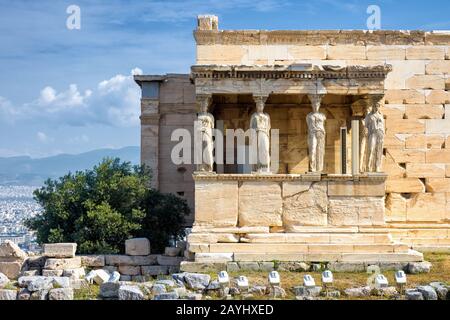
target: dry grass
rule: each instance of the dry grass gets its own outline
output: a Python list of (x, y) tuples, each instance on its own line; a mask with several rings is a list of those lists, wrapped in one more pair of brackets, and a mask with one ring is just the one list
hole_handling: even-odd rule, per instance
[[(425, 260), (431, 262), (433, 266), (430, 273), (413, 275), (407, 275), (407, 284), (406, 288), (412, 288), (419, 285), (424, 285), (434, 281), (444, 282), (450, 285), (450, 254), (446, 253), (430, 253), (425, 255)], [(365, 272), (351, 273), (341, 273), (334, 272), (334, 280), (333, 289), (342, 291), (348, 288), (366, 286), (369, 275)], [(316, 285), (321, 285), (321, 272), (279, 272), (282, 281), (281, 285), (286, 291), (287, 295), (286, 299), (296, 299), (290, 288), (302, 285), (303, 277), (306, 273), (312, 275), (316, 282)], [(244, 275), (246, 275), (251, 285), (259, 284), (262, 285), (267, 285), (268, 272), (245, 272)], [(394, 271), (387, 271), (383, 273), (389, 281), (390, 285), (395, 286)], [(232, 272), (229, 277), (237, 277), (241, 274)], [(386, 299), (382, 297), (371, 296), (370, 299)], [(267, 299), (267, 297), (254, 297), (260, 299)], [(341, 295), (341, 299), (347, 299)], [(214, 274), (212, 278), (216, 277)]]

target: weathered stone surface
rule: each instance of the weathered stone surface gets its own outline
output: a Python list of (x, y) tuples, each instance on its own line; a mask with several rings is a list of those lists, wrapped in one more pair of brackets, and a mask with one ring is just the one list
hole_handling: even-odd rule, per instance
[(184, 281), (188, 289), (197, 290), (203, 290), (207, 287), (209, 283), (211, 278), (210, 275), (205, 274), (191, 273), (186, 273), (184, 276)]
[(8, 262), (11, 261), (24, 261), (28, 257), (26, 253), (20, 249), (17, 245), (12, 242), (8, 240), (7, 240), (1, 244), (0, 245), (0, 261)]
[(446, 215), (446, 198), (444, 193), (419, 193), (414, 195), (407, 204), (407, 220), (412, 221), (436, 221), (438, 222), (445, 219)]
[(162, 266), (157, 265), (153, 266), (141, 266), (141, 271), (142, 275), (147, 276), (151, 276), (164, 275), (168, 274), (168, 266)]
[(440, 300), (446, 300), (449, 292), (449, 288), (444, 283), (440, 282), (431, 282), (429, 285), (435, 290)]
[(80, 257), (75, 257), (73, 258), (69, 258), (57, 259), (53, 258), (47, 259), (44, 267), (45, 269), (56, 270), (73, 269), (82, 267), (81, 266), (81, 261)]
[(274, 286), (269, 288), (269, 294), (270, 294), (275, 298), (285, 298), (286, 296), (286, 292), (282, 287), (278, 286)]
[(10, 279), (16, 279), (19, 275), (22, 268), (22, 263), (21, 261), (1, 262), (0, 260), (0, 272), (4, 274)]
[(392, 286), (387, 286), (389, 287), (384, 287), (375, 289), (374, 291), (376, 295), (381, 296), (388, 298), (395, 297), (399, 295), (399, 294), (396, 288)]
[(62, 276), (67, 277), (68, 277), (72, 280), (75, 280), (83, 278), (86, 275), (85, 270), (82, 266), (81, 268), (67, 269), (64, 270)]
[(49, 292), (49, 297), (48, 295), (49, 300), (73, 300), (74, 298), (74, 292), (72, 288), (58, 288), (54, 289), (51, 289)]
[(70, 282), (70, 287), (74, 289), (75, 290), (85, 289), (89, 288), (89, 284), (87, 280), (85, 279), (71, 279)]
[(162, 293), (167, 293), (166, 286), (162, 284), (154, 284), (151, 289), (151, 290), (152, 295), (158, 295)]
[(157, 295), (152, 299), (155, 300), (177, 300), (179, 298), (179, 294), (175, 291), (170, 291), (172, 292), (162, 293)]
[(310, 270), (310, 265), (306, 263), (293, 261), (294, 262), (279, 262), (278, 265), (278, 270), (281, 271), (301, 272), (305, 272)]
[(296, 296), (318, 297), (320, 294), (322, 290), (323, 289), (319, 286), (309, 287), (301, 286), (297, 286), (293, 288), (293, 291)]
[(356, 198), (352, 197), (329, 197), (328, 223), (335, 226), (354, 226), (385, 225), (384, 217), (385, 205), (383, 197), (360, 197)]
[(172, 266), (179, 266), (179, 265), (184, 259), (184, 257), (174, 257), (162, 255), (157, 255), (157, 261), (159, 265)]
[(197, 262), (206, 263), (222, 263), (231, 262), (233, 259), (233, 254), (231, 253), (196, 253), (195, 257), (195, 261)]
[(212, 243), (223, 242), (227, 243), (229, 242), (234, 243), (239, 242), (239, 238), (240, 238), (238, 234), (228, 233), (192, 233), (188, 235), (188, 239), (189, 243)]
[(119, 300), (144, 300), (144, 295), (138, 286), (124, 285), (119, 288), (118, 293)]
[(179, 256), (181, 252), (181, 248), (175, 247), (166, 247), (165, 250), (165, 255), (167, 256), (176, 257), (174, 256)]
[(232, 227), (236, 226), (238, 219), (238, 181), (196, 181), (195, 186), (195, 219), (197, 224), (213, 225), (219, 227)]
[(328, 184), (328, 195), (331, 196), (379, 196), (383, 197), (385, 194), (385, 186), (383, 181), (329, 181)]
[(371, 292), (371, 288), (368, 286), (364, 286), (366, 287), (353, 288), (349, 288), (344, 290), (345, 295), (349, 296), (350, 297), (365, 297), (370, 296)]
[(254, 261), (256, 262), (248, 261), (249, 262), (242, 261), (244, 262), (239, 262), (239, 266), (240, 270), (249, 272), (250, 271), (260, 271), (260, 267), (258, 263), (258, 262)]
[(32, 292), (30, 291), (26, 288), (21, 288), (23, 289), (20, 289), (17, 295), (17, 300), (30, 300)]
[(76, 243), (53, 243), (49, 244), (44, 244), (43, 247), (43, 255), (50, 258), (71, 258), (75, 257), (75, 256), (77, 245)]
[(432, 286), (419, 286), (415, 289), (418, 291), (422, 294), (425, 300), (438, 300), (438, 297), (436, 292)]
[(110, 282), (105, 282), (100, 285), (100, 296), (104, 298), (118, 298), (118, 292), (121, 285), (122, 284)]
[(132, 239), (129, 239), (125, 241), (125, 251), (127, 255), (136, 256), (145, 256), (150, 254), (150, 241), (146, 238), (136, 238)]
[[(327, 213), (328, 207), (327, 186), (326, 182), (322, 182), (314, 183), (302, 181), (298, 183), (295, 182), (283, 183), (283, 224), (286, 230), (290, 230), (296, 226), (303, 225), (310, 225), (314, 226), (325, 225), (327, 224)], [(308, 189), (305, 188), (309, 185)]]
[(100, 270), (95, 270), (94, 277), (93, 275), (93, 280), (96, 284), (100, 285), (108, 281), (110, 277), (110, 274), (104, 270), (102, 269), (98, 269)]
[(409, 60), (444, 60), (445, 58), (445, 51), (443, 47), (429, 46), (408, 46), (406, 49), (406, 59)]
[(41, 274), (42, 273), (38, 270), (34, 269), (32, 270), (22, 271), (20, 275), (21, 276), (37, 276)]
[(0, 289), (0, 300), (16, 300), (17, 296), (17, 292), (16, 290), (12, 290)]
[(239, 226), (282, 226), (282, 221), (281, 217), (283, 202), (282, 204), (281, 189), (280, 183), (274, 182), (251, 181), (244, 181), (239, 189)]
[(9, 280), (7, 276), (0, 272), (0, 289), (4, 288), (9, 282)]
[(327, 265), (327, 267), (330, 271), (337, 272), (361, 272), (365, 271), (365, 267), (364, 263), (350, 263), (336, 262), (332, 262)]
[(49, 277), (62, 276), (64, 272), (64, 270), (49, 270), (46, 269), (42, 270), (42, 276)]
[(141, 267), (137, 266), (119, 266), (119, 271), (121, 274), (134, 276), (135, 275), (140, 275), (141, 273)]
[(406, 299), (409, 300), (424, 300), (422, 293), (414, 289), (407, 289), (405, 292)]
[(103, 255), (84, 255), (80, 256), (82, 266), (89, 267), (104, 267), (105, 265), (105, 256)]
[(106, 265), (120, 266), (121, 265), (137, 266), (146, 265), (153, 265), (157, 263), (157, 255), (137, 256), (115, 255), (106, 255), (105, 257), (105, 261)]
[(424, 261), (422, 262), (412, 262), (408, 264), (407, 269), (408, 273), (413, 274), (425, 273), (429, 273), (431, 269), (432, 265), (430, 262)]
[(49, 292), (49, 290), (40, 290), (31, 293), (30, 300), (48, 300)]

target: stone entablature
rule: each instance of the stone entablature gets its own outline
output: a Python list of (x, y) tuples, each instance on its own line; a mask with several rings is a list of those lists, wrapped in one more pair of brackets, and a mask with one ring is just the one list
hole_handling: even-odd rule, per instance
[(430, 32), (422, 31), (407, 31), (385, 30), (372, 31), (364, 30), (278, 30), (274, 31), (260, 30), (195, 30), (194, 35), (197, 45), (278, 45), (282, 44), (291, 45), (387, 45), (450, 45), (450, 32), (434, 31)]

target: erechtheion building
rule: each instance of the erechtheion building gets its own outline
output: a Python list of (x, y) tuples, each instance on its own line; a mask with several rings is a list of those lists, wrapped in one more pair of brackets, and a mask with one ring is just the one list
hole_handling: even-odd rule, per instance
[[(134, 77), (142, 89), (142, 161), (153, 169), (153, 185), (163, 192), (175, 193), (187, 200), (192, 209), (192, 216), (187, 220), (193, 227), (188, 239), (188, 250), (195, 255), (195, 262), (258, 261), (330, 261), (359, 262), (422, 261), (424, 250), (449, 250), (450, 244), (450, 33), (414, 31), (239, 31), (219, 30), (217, 16), (200, 16), (194, 34), (198, 56), (190, 74), (144, 75)], [(201, 166), (189, 163), (173, 164), (172, 153), (179, 140), (172, 137), (174, 129), (185, 129), (193, 135), (197, 118), (209, 128), (222, 126), (222, 130), (256, 128), (259, 133), (258, 147), (267, 151), (270, 143), (278, 145), (277, 163), (276, 172), (263, 161), (258, 167), (217, 162), (219, 150)], [(229, 147), (225, 137), (224, 149), (236, 157), (236, 147)], [(265, 137), (273, 130), (278, 132), (277, 141)]]

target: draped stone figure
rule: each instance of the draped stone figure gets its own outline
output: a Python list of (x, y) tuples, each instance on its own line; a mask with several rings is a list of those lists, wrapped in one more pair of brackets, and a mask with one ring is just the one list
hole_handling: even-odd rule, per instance
[(197, 128), (201, 143), (202, 156), (201, 164), (198, 164), (197, 169), (198, 171), (211, 172), (213, 171), (213, 134), (212, 130), (214, 127), (214, 116), (210, 113), (208, 111), (210, 100), (210, 96), (200, 97), (200, 111), (197, 116)]
[(309, 159), (310, 172), (322, 172), (323, 170), (324, 159), (325, 149), (325, 131), (324, 124), (325, 126), (326, 117), (324, 114), (319, 112), (321, 101), (323, 95), (316, 94), (314, 95), (308, 95), (312, 105), (313, 112), (309, 113), (306, 118), (308, 129), (308, 137)]
[(385, 131), (385, 122), (382, 114), (379, 109), (381, 105), (380, 102), (381, 99), (376, 99), (373, 104), (371, 112), (366, 116), (365, 121), (365, 125), (367, 129), (368, 133), (368, 140), (367, 144), (368, 152), (368, 159), (367, 172), (381, 172), (381, 167), (383, 151), (383, 147)]
[(257, 153), (256, 162), (256, 171), (259, 173), (270, 173), (270, 131), (271, 127), (270, 116), (266, 113), (264, 113), (264, 108), (267, 97), (263, 96), (255, 96), (254, 98), (256, 105), (256, 112), (251, 115), (250, 124), (250, 128), (256, 131), (256, 147)]
[(367, 145), (368, 135), (368, 131), (365, 123), (365, 119), (367, 115), (368, 115), (370, 111), (370, 106), (368, 102), (364, 106), (363, 117), (360, 121), (360, 173), (367, 172), (368, 158), (368, 150)]

